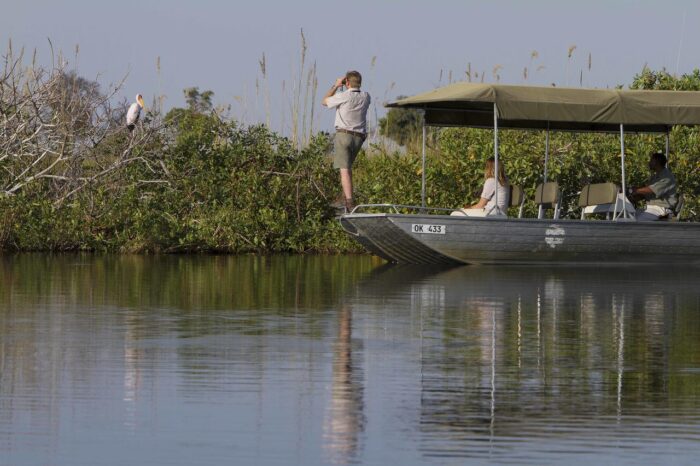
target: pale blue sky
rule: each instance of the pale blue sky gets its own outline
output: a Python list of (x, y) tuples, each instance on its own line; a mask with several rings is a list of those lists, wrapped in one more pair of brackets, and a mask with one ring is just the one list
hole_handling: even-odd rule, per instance
[[(38, 49), (40, 60), (48, 56), (47, 36), (71, 57), (76, 43), (80, 45), (79, 70), (85, 77), (111, 82), (130, 72), (123, 95), (144, 94), (148, 103), (159, 91), (166, 96), (165, 107), (183, 104), (182, 88), (192, 86), (214, 90), (216, 103), (233, 103), (233, 113), (250, 122), (264, 118), (262, 99), (256, 103), (255, 83), (261, 54), (266, 52), (275, 126), (282, 124), (278, 116), (289, 104), (281, 104), (281, 81), (289, 83), (298, 65), (300, 49), (299, 31), (303, 27), (308, 43), (308, 60), (318, 62), (319, 89), (317, 101), (335, 78), (349, 69), (360, 69), (376, 102), (437, 87), (442, 69), (444, 85), (451, 69), (455, 80), (463, 78), (468, 62), (476, 72), (486, 71), (486, 80), (493, 81), (492, 67), (500, 65), (501, 83), (523, 83), (523, 67), (530, 66), (528, 84), (567, 84), (567, 48), (576, 45), (568, 71), (568, 84), (578, 86), (580, 69), (584, 69), (583, 85), (599, 87), (627, 84), (644, 65), (687, 73), (700, 65), (700, 3), (696, 0), (639, 1), (625, 0), (531, 0), (449, 1), (383, 0), (343, 2), (332, 0), (273, 1), (157, 0), (86, 1), (74, 0), (1, 0), (0, 37), (4, 45), (10, 37), (16, 46)], [(327, 127), (332, 124), (332, 114), (317, 110), (316, 126)], [(154, 64), (160, 55), (162, 67), (161, 85)], [(531, 63), (530, 54), (535, 49), (540, 57)], [(588, 54), (592, 54), (592, 70), (587, 70)], [(375, 67), (369, 66), (376, 55)]]

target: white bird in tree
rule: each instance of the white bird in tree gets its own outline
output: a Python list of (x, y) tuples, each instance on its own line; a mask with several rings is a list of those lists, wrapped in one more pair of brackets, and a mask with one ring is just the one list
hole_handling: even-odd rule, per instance
[(141, 94), (136, 94), (136, 102), (132, 103), (129, 108), (126, 117), (127, 128), (128, 128), (130, 133), (134, 130), (135, 126), (139, 119), (141, 111), (144, 107), (144, 102)]

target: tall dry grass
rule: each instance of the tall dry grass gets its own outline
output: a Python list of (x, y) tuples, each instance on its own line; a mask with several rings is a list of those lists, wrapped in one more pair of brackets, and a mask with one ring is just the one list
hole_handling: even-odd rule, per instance
[[(302, 149), (308, 144), (319, 127), (317, 106), (320, 100), (318, 85), (319, 62), (311, 59), (312, 46), (306, 34), (302, 28), (299, 33), (299, 51), (294, 62), (290, 64), (291, 72), (289, 79), (283, 79), (279, 88), (281, 99), (273, 99), (269, 83), (270, 75), (270, 66), (269, 55), (263, 51), (258, 62), (258, 73), (255, 80), (256, 114), (257, 123), (264, 124), (270, 128), (274, 125), (276, 131), (289, 138), (297, 149)], [(379, 136), (379, 122), (383, 116), (383, 104), (393, 98), (392, 94), (398, 83), (394, 81), (383, 87), (376, 82), (378, 55), (372, 55), (365, 70), (361, 70), (365, 78), (364, 87), (371, 94), (373, 99), (368, 116), (368, 151), (372, 152), (377, 145), (380, 150), (384, 149), (384, 142)], [(484, 83), (489, 82), (501, 83), (507, 71), (511, 76), (515, 70), (502, 64), (492, 65), (490, 74), (487, 66), (477, 66), (469, 60), (463, 73), (443, 68), (439, 70), (436, 87), (460, 81)], [(541, 82), (548, 67), (541, 62), (541, 53), (533, 49), (528, 54), (519, 72), (520, 77), (511, 77), (523, 83)], [(570, 84), (571, 76), (577, 64), (578, 45), (572, 44), (566, 50), (566, 55), (563, 82), (551, 82), (552, 86)], [(588, 52), (585, 62), (578, 69), (578, 86), (583, 86), (592, 72), (592, 53)], [(239, 119), (247, 116), (247, 100), (245, 94), (235, 97), (244, 115), (238, 115)], [(272, 100), (278, 100), (282, 103), (276, 107)]]

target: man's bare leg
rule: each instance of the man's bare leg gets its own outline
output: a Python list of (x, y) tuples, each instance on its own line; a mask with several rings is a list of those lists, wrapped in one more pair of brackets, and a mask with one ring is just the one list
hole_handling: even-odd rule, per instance
[(346, 208), (350, 209), (352, 205), (354, 208), (353, 194), (352, 177), (352, 173), (351, 169), (347, 168), (341, 168), (340, 171), (341, 184), (343, 192), (345, 199)]
[(341, 184), (343, 191), (343, 193), (346, 199), (350, 199), (353, 197), (352, 174), (351, 169), (341, 168), (340, 171)]

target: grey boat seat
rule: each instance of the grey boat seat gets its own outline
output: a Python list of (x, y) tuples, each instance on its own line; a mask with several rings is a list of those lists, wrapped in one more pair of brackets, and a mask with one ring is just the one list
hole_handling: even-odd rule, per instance
[(604, 214), (607, 220), (611, 219), (616, 220), (621, 217), (625, 216), (623, 210), (627, 210), (627, 218), (634, 218), (636, 213), (634, 205), (626, 197), (621, 194), (620, 188), (617, 184), (610, 182), (605, 183), (597, 183), (584, 186), (578, 198), (578, 206), (581, 207), (581, 220), (585, 219), (587, 215), (600, 214)]
[(519, 207), (518, 218), (522, 218), (523, 210), (525, 199), (524, 191), (522, 187), (518, 185), (514, 185), (510, 184), (510, 202), (509, 207)]
[(545, 209), (553, 209), (553, 219), (558, 219), (560, 214), (562, 197), (558, 182), (553, 181), (551, 182), (541, 183), (536, 187), (535, 194), (535, 204), (538, 205), (538, 218), (540, 219), (544, 218)]
[[(581, 207), (581, 219), (583, 220), (587, 215), (596, 214), (605, 214), (609, 220), (610, 214), (616, 212), (615, 205), (618, 201), (619, 186), (611, 182), (591, 184), (584, 186), (580, 193), (577, 206)], [(621, 204), (617, 210), (622, 211)]]

